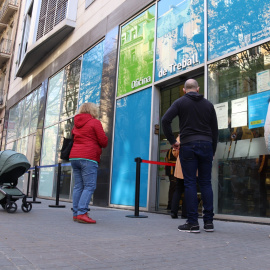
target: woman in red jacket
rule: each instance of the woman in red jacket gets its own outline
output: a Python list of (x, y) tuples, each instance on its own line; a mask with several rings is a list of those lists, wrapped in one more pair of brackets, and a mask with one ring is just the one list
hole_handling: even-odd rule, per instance
[(92, 196), (96, 188), (97, 174), (98, 164), (100, 161), (100, 156), (102, 152), (102, 148), (106, 147), (108, 143), (108, 139), (99, 120), (97, 119), (98, 115), (98, 111), (97, 106), (93, 103), (85, 103), (80, 106), (78, 114), (74, 117), (74, 127), (72, 131), (74, 138), (73, 144), (69, 158), (71, 162), (75, 184), (73, 190), (73, 220), (83, 223), (96, 223), (96, 221), (90, 218), (87, 213), (89, 204)]

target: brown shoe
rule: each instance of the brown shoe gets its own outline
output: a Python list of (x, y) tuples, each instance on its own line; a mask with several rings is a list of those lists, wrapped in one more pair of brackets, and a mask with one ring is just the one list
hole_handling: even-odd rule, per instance
[(96, 223), (96, 221), (90, 218), (87, 214), (86, 212), (85, 214), (81, 215), (77, 215), (77, 221), (81, 223), (85, 223), (94, 224)]

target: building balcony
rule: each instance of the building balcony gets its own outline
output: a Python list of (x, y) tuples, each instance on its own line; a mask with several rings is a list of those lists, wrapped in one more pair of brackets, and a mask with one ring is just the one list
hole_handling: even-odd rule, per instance
[(75, 29), (76, 23), (77, 10), (78, 0), (69, 0), (67, 6), (67, 10), (64, 12), (63, 19), (58, 23), (48, 32), (45, 31), (44, 35), (42, 35), (33, 43), (28, 45), (27, 50), (21, 61), (18, 65), (18, 69), (16, 75), (16, 76), (21, 78), (25, 76), (37, 65), (44, 59), (44, 57), (58, 46), (63, 43), (65, 39), (69, 36), (74, 29)]
[(9, 21), (10, 17), (12, 17), (13, 16), (16, 11), (17, 13), (18, 7), (18, 0), (6, 0), (2, 6), (1, 8), (0, 15), (0, 23), (7, 24)]
[(7, 39), (2, 39), (0, 42), (0, 66), (5, 62), (10, 59), (11, 55), (11, 47), (12, 41)]

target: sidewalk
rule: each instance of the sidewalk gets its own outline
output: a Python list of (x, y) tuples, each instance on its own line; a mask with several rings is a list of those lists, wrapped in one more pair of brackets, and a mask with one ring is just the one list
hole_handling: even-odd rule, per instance
[(17, 200), (18, 210), (13, 214), (9, 214), (1, 208), (0, 213), (0, 270), (16, 270), (49, 269), (53, 270), (104, 269), (126, 270), (137, 269), (214, 270), (249, 270), (270, 270), (270, 226), (235, 222), (215, 221), (215, 232), (209, 233), (202, 230), (202, 219), (198, 220), (201, 226), (201, 233), (197, 234), (179, 232), (176, 228), (186, 220), (172, 219), (167, 215), (140, 212), (141, 216), (146, 214), (149, 218), (127, 218), (126, 215), (133, 215), (134, 211), (119, 210), (107, 208), (91, 207), (90, 216), (97, 221), (97, 225), (83, 224), (72, 221), (71, 203), (60, 202), (66, 208), (52, 208), (47, 205), (54, 205), (55, 201), (37, 199), (42, 204), (33, 204), (32, 212), (24, 213), (20, 208), (21, 200)]

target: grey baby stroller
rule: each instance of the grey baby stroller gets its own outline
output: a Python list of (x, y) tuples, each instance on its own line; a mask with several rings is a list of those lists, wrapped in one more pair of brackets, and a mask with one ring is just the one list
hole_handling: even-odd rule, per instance
[(22, 203), (21, 208), (23, 212), (27, 212), (31, 211), (32, 207), (31, 203), (26, 201), (27, 196), (23, 193), (16, 187), (18, 183), (18, 178), (24, 174), (30, 168), (30, 164), (27, 159), (25, 155), (11, 150), (6, 150), (4, 151), (0, 151), (0, 203), (3, 208), (9, 213), (13, 213), (17, 211), (17, 206), (16, 201), (22, 197)]

